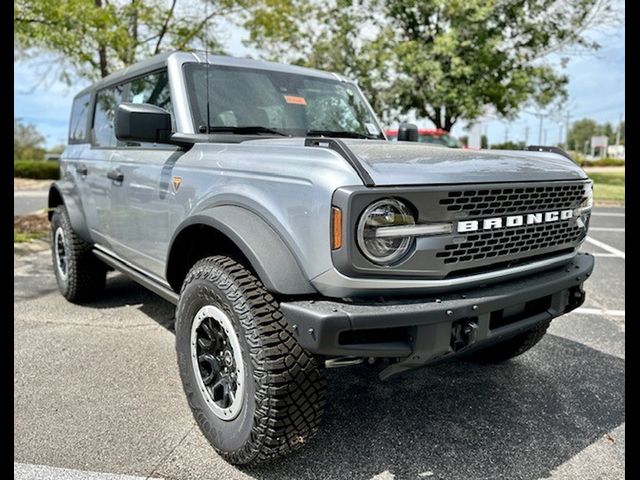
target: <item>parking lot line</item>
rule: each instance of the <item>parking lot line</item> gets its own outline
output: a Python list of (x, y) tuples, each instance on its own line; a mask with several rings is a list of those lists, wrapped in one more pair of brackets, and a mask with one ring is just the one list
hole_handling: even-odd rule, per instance
[(604, 212), (600, 212), (592, 211), (591, 214), (593, 216), (604, 216), (619, 217), (623, 217), (626, 215), (623, 213), (618, 213)]
[(616, 255), (611, 253), (590, 253), (595, 257), (607, 257), (612, 258), (612, 257), (616, 258), (620, 258)]
[(589, 230), (590, 231), (612, 232), (625, 232), (625, 228), (621, 228), (601, 227), (590, 227)]
[(586, 314), (605, 315), (614, 316), (618, 316), (625, 317), (625, 310), (609, 310), (593, 308), (579, 308), (572, 311), (571, 313)]
[(119, 474), (103, 473), (62, 468), (43, 465), (29, 464), (14, 462), (14, 479), (17, 480), (162, 480), (157, 478), (135, 476)]
[(625, 259), (625, 252), (615, 248), (605, 243), (595, 239), (591, 237), (587, 237), (585, 240), (590, 243), (607, 251), (621, 258)]

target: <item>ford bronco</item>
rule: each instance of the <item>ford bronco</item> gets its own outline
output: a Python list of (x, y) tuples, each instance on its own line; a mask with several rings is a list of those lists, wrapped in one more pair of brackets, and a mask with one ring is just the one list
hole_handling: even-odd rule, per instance
[(336, 74), (261, 61), (181, 52), (160, 55), (110, 75), (79, 93), (73, 102), (68, 143), (60, 162), (60, 177), (49, 190), (53, 267), (60, 291), (71, 302), (89, 302), (104, 288), (107, 270), (118, 270), (176, 305), (175, 327), (177, 362), (187, 400), (199, 427), (218, 453), (233, 464), (251, 464), (284, 455), (306, 443), (318, 429), (325, 405), (326, 369), (362, 363), (378, 370), (381, 379), (412, 369), (461, 356), (484, 363), (505, 361), (526, 351), (542, 338), (551, 320), (580, 306), (584, 300), (583, 283), (593, 270), (593, 257), (577, 252), (586, 236), (592, 202), (592, 185), (583, 171), (560, 151), (476, 151), (444, 148), (410, 141), (413, 126), (404, 126), (397, 143), (388, 141), (372, 109), (355, 82)]

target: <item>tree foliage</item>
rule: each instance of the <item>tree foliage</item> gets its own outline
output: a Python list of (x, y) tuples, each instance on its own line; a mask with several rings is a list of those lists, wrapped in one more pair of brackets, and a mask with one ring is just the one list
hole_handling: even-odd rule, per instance
[(264, 48), (272, 58), (335, 71), (358, 79), (378, 112), (385, 113), (385, 120), (400, 119), (411, 113), (431, 120), (435, 126), (449, 130), (459, 119), (474, 120), (489, 110), (500, 116), (510, 118), (528, 101), (542, 107), (566, 95), (567, 76), (557, 72), (553, 65), (544, 60), (546, 55), (569, 48), (587, 50), (599, 48), (584, 32), (592, 26), (612, 19), (610, 0), (336, 0), (318, 3), (309, 11), (309, 1), (291, 0), (291, 12), (307, 10), (297, 24), (291, 21), (251, 24), (250, 43)]
[(178, 49), (207, 49), (214, 53), (223, 53), (223, 40), (220, 33), (216, 34), (216, 28), (223, 22), (245, 22), (255, 14), (265, 15), (273, 8), (277, 8), (285, 0), (55, 0), (14, 0), (15, 44), (21, 58), (30, 58), (45, 52), (53, 54), (55, 64), (61, 68), (51, 70), (69, 84), (78, 77), (93, 81), (134, 62), (164, 51)]
[(14, 160), (43, 160), (45, 152), (45, 138), (37, 129), (33, 124), (26, 124), (19, 118), (14, 118)]

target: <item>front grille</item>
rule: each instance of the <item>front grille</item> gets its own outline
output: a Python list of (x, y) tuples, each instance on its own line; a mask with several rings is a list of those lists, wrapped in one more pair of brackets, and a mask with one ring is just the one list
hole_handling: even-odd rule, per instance
[(551, 248), (561, 248), (565, 246), (574, 246), (583, 234), (584, 230), (574, 223), (566, 221), (546, 224), (490, 231), (487, 232), (468, 234), (462, 243), (452, 244), (447, 245), (436, 254), (436, 258), (442, 258), (445, 264), (456, 264), (487, 259), (494, 257), (503, 257), (527, 253), (534, 255), (539, 251)]
[(536, 186), (516, 188), (498, 188), (474, 190), (459, 190), (448, 192), (447, 197), (440, 199), (439, 203), (451, 212), (468, 212), (468, 216), (485, 216), (516, 213), (525, 210), (531, 212), (540, 210), (563, 209), (576, 205), (584, 197), (584, 183), (569, 185)]

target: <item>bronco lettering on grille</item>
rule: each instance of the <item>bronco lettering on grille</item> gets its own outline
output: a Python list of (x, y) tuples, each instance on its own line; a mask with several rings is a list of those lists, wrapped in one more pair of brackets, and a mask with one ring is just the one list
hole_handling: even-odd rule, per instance
[(466, 220), (458, 221), (457, 228), (457, 233), (471, 232), (481, 230), (489, 230), (516, 227), (524, 225), (547, 223), (570, 219), (574, 216), (573, 210), (562, 210), (558, 211), (553, 211), (530, 214), (487, 218), (479, 220)]

